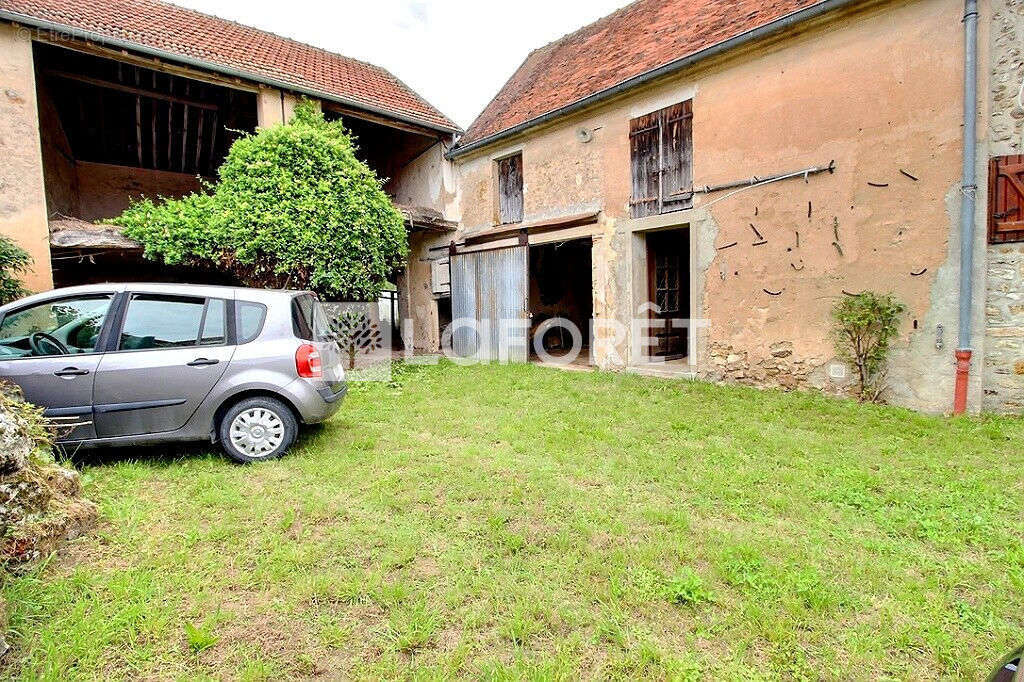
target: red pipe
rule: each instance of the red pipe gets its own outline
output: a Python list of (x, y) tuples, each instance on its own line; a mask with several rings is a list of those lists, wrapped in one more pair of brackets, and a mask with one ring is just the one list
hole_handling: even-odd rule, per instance
[(956, 373), (953, 414), (958, 415), (964, 414), (966, 410), (969, 375), (972, 354), (972, 350), (955, 350), (956, 366)]

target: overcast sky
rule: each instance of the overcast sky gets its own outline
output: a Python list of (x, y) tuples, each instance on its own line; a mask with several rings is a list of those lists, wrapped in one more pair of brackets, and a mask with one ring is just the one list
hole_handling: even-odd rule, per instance
[(481, 0), (291, 0), (273, 3), (250, 0), (170, 0), (175, 3), (263, 29), (385, 67), (465, 129), (531, 51), (627, 4), (629, 0), (523, 0), (502, 4)]

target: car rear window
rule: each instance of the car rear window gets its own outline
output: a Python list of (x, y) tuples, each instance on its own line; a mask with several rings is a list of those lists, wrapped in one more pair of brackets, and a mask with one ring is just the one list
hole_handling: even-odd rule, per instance
[(326, 314), (320, 301), (312, 294), (304, 294), (293, 298), (292, 303), (292, 315), (293, 331), (296, 337), (307, 340), (325, 341), (330, 339), (330, 331)]

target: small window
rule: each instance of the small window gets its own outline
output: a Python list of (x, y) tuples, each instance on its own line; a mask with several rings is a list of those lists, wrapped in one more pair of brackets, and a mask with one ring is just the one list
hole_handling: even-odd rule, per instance
[(133, 296), (128, 306), (118, 347), (123, 350), (161, 349), (166, 348), (197, 346), (207, 301), (200, 298), (165, 296), (140, 294)]
[(691, 207), (693, 182), (692, 165), (692, 100), (688, 100), (630, 121), (630, 140), (632, 185), (631, 216), (635, 218), (666, 213)]
[(95, 348), (112, 299), (112, 295), (93, 295), (47, 301), (9, 314), (0, 322), (0, 360), (28, 356), (50, 356), (93, 352)]
[(244, 344), (253, 341), (259, 334), (263, 325), (267, 309), (264, 305), (252, 302), (238, 301), (236, 305), (236, 326), (238, 339), (237, 344)]
[(522, 153), (501, 159), (497, 162), (498, 174), (499, 223), (504, 224), (523, 222), (523, 178)]
[(226, 343), (225, 320), (226, 322), (226, 308), (225, 301), (221, 299), (208, 299), (207, 306), (203, 327), (203, 331), (200, 340), (200, 345), (207, 346), (211, 346), (222, 345)]

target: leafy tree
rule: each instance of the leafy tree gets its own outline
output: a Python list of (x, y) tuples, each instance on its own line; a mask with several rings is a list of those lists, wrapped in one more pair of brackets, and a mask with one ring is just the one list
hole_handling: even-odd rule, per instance
[(22, 284), (20, 277), (30, 270), (33, 260), (29, 254), (7, 237), (0, 235), (0, 305), (25, 296), (30, 293)]
[(858, 368), (859, 396), (862, 401), (880, 401), (887, 388), (885, 381), (885, 368), (890, 342), (898, 333), (900, 319), (907, 308), (891, 294), (882, 295), (868, 291), (851, 296), (846, 295), (833, 306), (832, 313), (834, 324), (832, 334), (838, 356), (853, 363)]
[(382, 181), (355, 155), (356, 146), (340, 121), (328, 122), (311, 102), (301, 102), (289, 123), (264, 129), (235, 141), (218, 173), (218, 181), (201, 192), (160, 202), (144, 199), (132, 204), (121, 216), (107, 221), (124, 227), (125, 235), (142, 243), (147, 257), (171, 263), (227, 269), (248, 286), (311, 289), (330, 299), (375, 300), (392, 273), (403, 264), (408, 250), (403, 218), (382, 189)]

